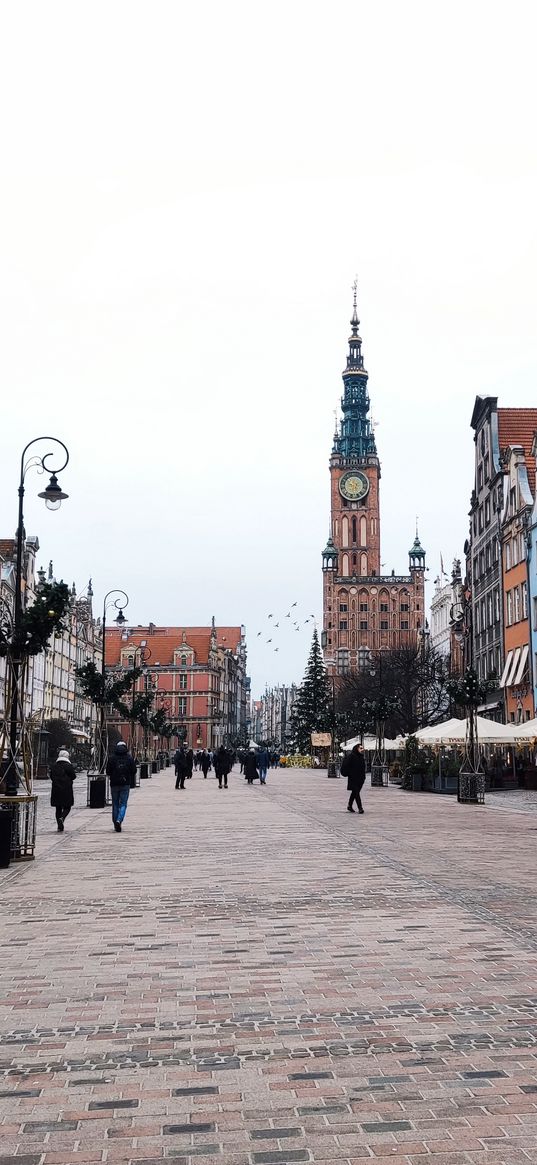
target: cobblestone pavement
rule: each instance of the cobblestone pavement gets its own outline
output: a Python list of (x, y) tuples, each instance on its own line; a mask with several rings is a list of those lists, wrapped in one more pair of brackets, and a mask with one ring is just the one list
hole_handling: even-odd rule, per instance
[(514, 789), (509, 791), (499, 790), (487, 793), (487, 804), (489, 808), (503, 808), (514, 809), (524, 812), (537, 812), (537, 791), (522, 789)]
[(228, 792), (198, 774), (176, 793), (170, 769), (133, 791), (122, 835), (113, 833), (109, 811), (76, 810), (59, 836), (44, 813), (36, 862), (0, 872), (2, 946), (0, 953), (0, 1165), (83, 1165), (96, 1162), (191, 1165), (283, 1165), (294, 1162), (418, 1165), (513, 1165), (537, 1161), (537, 903), (535, 893), (536, 822), (532, 814), (456, 805), (454, 799), (367, 788), (364, 816), (347, 814), (344, 783), (310, 771), (270, 772), (267, 788), (248, 787), (235, 771)]

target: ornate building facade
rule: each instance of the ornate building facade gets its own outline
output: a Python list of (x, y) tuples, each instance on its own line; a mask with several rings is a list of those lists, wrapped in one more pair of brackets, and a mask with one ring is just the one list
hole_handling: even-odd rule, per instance
[[(135, 683), (136, 692), (141, 694), (150, 691), (155, 695), (154, 710), (162, 708), (174, 727), (173, 745), (181, 738), (193, 749), (203, 748), (214, 749), (223, 743), (236, 746), (238, 741), (246, 743), (249, 682), (246, 672), (246, 642), (244, 626), (216, 627), (214, 618), (210, 626), (202, 627), (156, 627), (106, 628), (106, 670), (113, 677), (140, 663), (139, 650), (143, 656), (143, 676)], [(142, 739), (129, 739), (129, 726), (117, 716), (111, 716), (109, 721), (137, 751)]]
[(537, 409), (515, 408), (498, 408), (497, 397), (477, 396), (470, 424), (474, 431), (475, 455), (474, 486), (471, 497), (469, 538), (465, 544), (470, 614), (470, 650), (467, 661), (473, 664), (481, 680), (490, 680), (494, 686), (479, 712), (499, 721), (516, 721), (531, 718), (534, 710), (531, 667), (528, 585), (528, 551), (531, 547), (531, 516), (535, 487), (535, 457), (532, 451), (537, 422)]
[(349, 351), (343, 376), (342, 419), (336, 428), (330, 461), (331, 499), (330, 535), (322, 557), (323, 581), (323, 624), (322, 645), (329, 675), (365, 668), (371, 652), (409, 644), (417, 645), (424, 622), (424, 590), (425, 554), (417, 533), (409, 554), (409, 573), (402, 575), (381, 575), (381, 523), (379, 493), (381, 471), (369, 411), (368, 374), (364, 367), (357, 309), (355, 284)]

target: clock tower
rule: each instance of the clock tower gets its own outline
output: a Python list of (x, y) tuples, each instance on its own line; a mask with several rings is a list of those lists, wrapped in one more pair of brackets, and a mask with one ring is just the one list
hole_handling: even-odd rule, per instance
[(323, 554), (323, 644), (326, 665), (330, 674), (363, 668), (370, 652), (416, 640), (423, 621), (425, 555), (419, 545), (420, 554), (411, 555), (409, 576), (381, 576), (379, 486), (381, 473), (373, 429), (369, 414), (368, 374), (364, 367), (357, 309), (357, 282), (353, 286), (353, 308), (348, 356), (343, 374), (342, 418), (335, 431), (330, 462), (331, 494), (331, 518), (329, 539)]

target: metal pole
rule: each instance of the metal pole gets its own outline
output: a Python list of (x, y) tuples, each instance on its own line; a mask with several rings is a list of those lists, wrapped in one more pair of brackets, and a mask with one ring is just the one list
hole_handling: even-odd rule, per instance
[(106, 753), (105, 742), (105, 685), (106, 681), (105, 668), (106, 640), (106, 599), (103, 605), (102, 634), (102, 660), (101, 667), (102, 689), (102, 700), (100, 708), (100, 742), (99, 771), (101, 774), (104, 770)]
[[(15, 651), (11, 661), (11, 682), (9, 716), (9, 736), (10, 748), (5, 769), (5, 790), (8, 795), (16, 795), (19, 781), (16, 758), (19, 715), (19, 685), (21, 660), (20, 653), (20, 642), (22, 611), (22, 568), (24, 533), (23, 516), (24, 482), (24, 452), (21, 461), (21, 473), (18, 494), (19, 499), (16, 553), (16, 566), (14, 608), (13, 637)], [(22, 713), (22, 701), (20, 703)]]

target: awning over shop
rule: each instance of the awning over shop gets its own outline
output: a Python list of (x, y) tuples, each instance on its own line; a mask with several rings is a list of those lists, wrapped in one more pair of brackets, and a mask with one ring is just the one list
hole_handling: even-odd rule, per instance
[(508, 652), (500, 682), (500, 687), (504, 688), (518, 685), (521, 681), (527, 666), (529, 650), (528, 644), (523, 646), (513, 649)]
[(500, 687), (504, 688), (510, 686), (512, 682), (512, 676), (517, 665), (520, 655), (520, 648), (517, 648), (508, 652), (500, 682)]
[(529, 645), (524, 645), (521, 650), (520, 657), (515, 675), (511, 682), (515, 686), (520, 684), (526, 671), (529, 651)]

